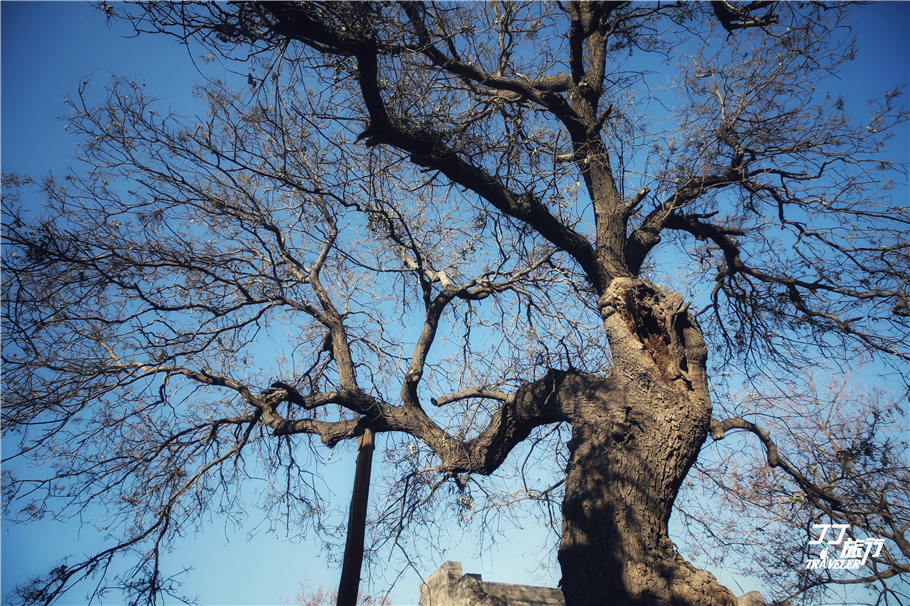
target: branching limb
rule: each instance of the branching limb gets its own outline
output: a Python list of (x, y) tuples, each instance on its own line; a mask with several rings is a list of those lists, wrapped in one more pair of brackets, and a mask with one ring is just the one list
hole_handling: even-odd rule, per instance
[(821, 499), (836, 510), (842, 510), (845, 505), (841, 500), (815, 485), (798, 470), (781, 457), (776, 445), (767, 431), (755, 424), (738, 417), (719, 421), (712, 419), (709, 429), (711, 435), (714, 440), (724, 439), (726, 431), (733, 429), (740, 429), (748, 431), (759, 438), (766, 450), (768, 463), (772, 468), (779, 468), (792, 477), (808, 496), (815, 499)]
[(474, 398), (485, 398), (504, 402), (508, 401), (509, 396), (503, 392), (490, 390), (482, 388), (472, 389), (452, 394), (443, 395), (438, 398), (433, 398), (432, 403), (434, 406), (441, 407), (460, 400)]

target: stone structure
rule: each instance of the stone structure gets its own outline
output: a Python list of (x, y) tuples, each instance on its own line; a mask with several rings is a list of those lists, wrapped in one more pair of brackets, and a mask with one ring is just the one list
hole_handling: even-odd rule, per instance
[[(761, 593), (757, 591), (752, 591), (737, 598), (737, 602), (738, 606), (766, 606), (766, 603)], [(789, 602), (786, 602), (786, 605), (789, 606)]]
[[(565, 601), (561, 590), (556, 588), (489, 582), (484, 582), (480, 574), (463, 574), (461, 562), (447, 561), (428, 578), (420, 587), (420, 606), (565, 606)], [(753, 591), (737, 598), (738, 606), (765, 606), (766, 602), (759, 591)], [(790, 606), (788, 601), (784, 606)]]
[(420, 606), (564, 606), (565, 602), (561, 590), (553, 588), (490, 582), (484, 582), (480, 574), (463, 574), (460, 562), (447, 561), (420, 586)]

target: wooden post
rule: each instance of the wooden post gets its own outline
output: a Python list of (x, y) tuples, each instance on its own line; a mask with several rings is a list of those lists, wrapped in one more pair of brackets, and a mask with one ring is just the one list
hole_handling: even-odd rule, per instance
[(373, 430), (367, 428), (358, 440), (358, 453), (346, 541), (341, 578), (338, 593), (337, 606), (356, 606), (364, 551), (365, 529), (374, 442)]

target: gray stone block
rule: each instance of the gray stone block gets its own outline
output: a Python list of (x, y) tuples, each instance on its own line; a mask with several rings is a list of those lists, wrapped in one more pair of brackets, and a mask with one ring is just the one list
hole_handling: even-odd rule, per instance
[(751, 591), (737, 598), (737, 606), (766, 606), (766, 603), (761, 593), (757, 591)]
[(564, 606), (565, 602), (561, 590), (554, 588), (491, 582), (484, 582), (480, 574), (463, 574), (461, 563), (449, 561), (440, 566), (420, 587), (420, 606)]
[[(447, 561), (425, 580), (420, 589), (420, 606), (565, 606), (565, 600), (561, 590), (556, 588), (489, 582), (484, 582), (480, 574), (463, 574), (461, 562)], [(767, 606), (762, 594), (756, 590), (737, 598), (737, 606)], [(790, 606), (788, 602), (780, 606)]]

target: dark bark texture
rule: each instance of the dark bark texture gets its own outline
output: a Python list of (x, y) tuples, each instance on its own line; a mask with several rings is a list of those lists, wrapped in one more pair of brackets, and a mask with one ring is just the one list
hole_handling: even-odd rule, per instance
[(616, 364), (608, 378), (577, 377), (564, 397), (573, 399), (573, 428), (563, 508), (563, 535), (558, 557), (563, 571), (573, 571), (563, 578), (562, 587), (568, 604), (735, 604), (734, 596), (709, 573), (694, 568), (677, 555), (668, 534), (668, 524), (677, 492), (706, 437), (711, 413), (705, 369), (706, 346), (680, 295), (664, 292), (646, 281), (617, 278), (599, 301)]

